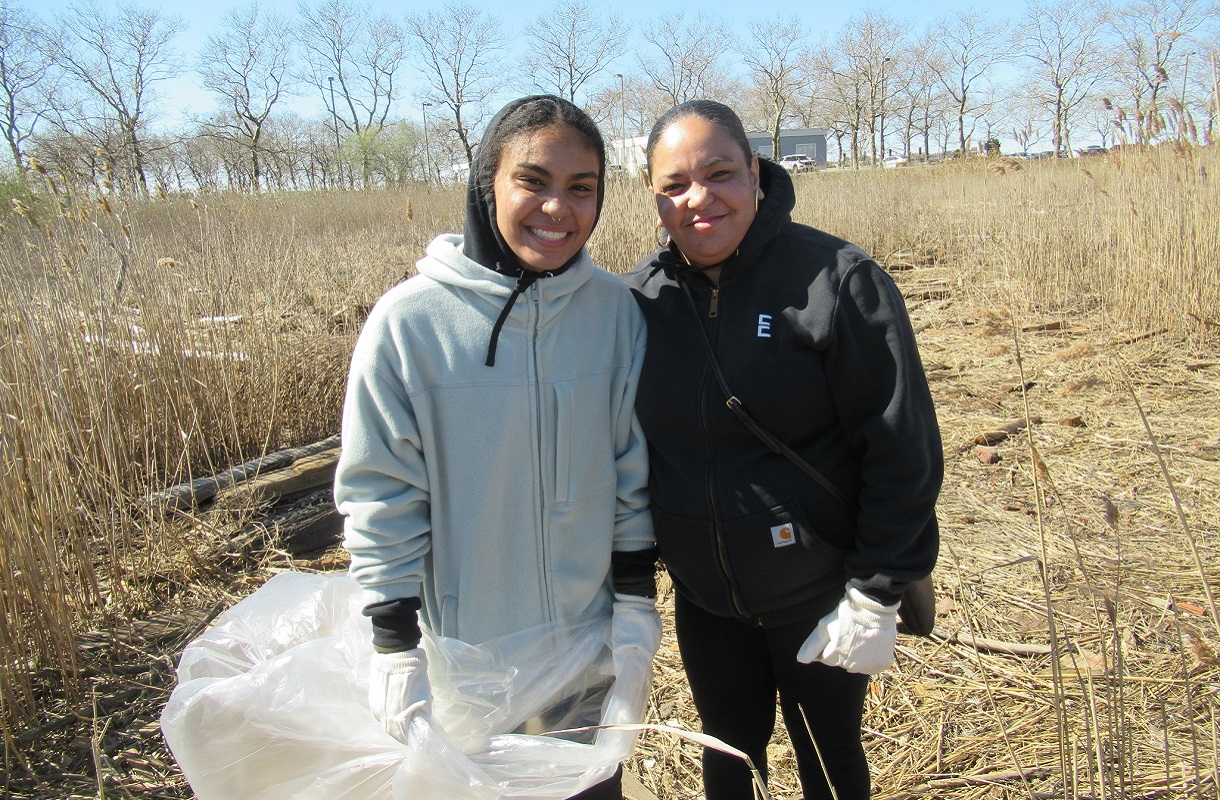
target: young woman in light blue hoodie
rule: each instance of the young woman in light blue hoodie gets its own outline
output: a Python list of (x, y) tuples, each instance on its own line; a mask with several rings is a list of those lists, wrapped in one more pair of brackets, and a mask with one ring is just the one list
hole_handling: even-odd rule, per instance
[[(464, 235), (440, 235), (429, 245), (416, 274), (378, 300), (357, 343), (351, 366), (342, 425), (343, 448), (335, 483), (336, 504), (345, 517), (345, 544), (375, 633), (369, 703), (390, 734), (406, 743), (414, 715), (430, 713), (431, 694), (420, 623), (434, 634), (477, 644), (558, 620), (612, 615), (612, 647), (656, 650), (660, 637), (654, 582), (655, 547), (648, 505), (646, 448), (633, 409), (646, 338), (642, 316), (627, 286), (593, 264), (584, 246), (600, 214), (604, 190), (605, 145), (587, 114), (558, 97), (536, 95), (509, 103), (490, 123), (470, 173)], [(581, 799), (621, 798), (620, 774), (578, 795)]]

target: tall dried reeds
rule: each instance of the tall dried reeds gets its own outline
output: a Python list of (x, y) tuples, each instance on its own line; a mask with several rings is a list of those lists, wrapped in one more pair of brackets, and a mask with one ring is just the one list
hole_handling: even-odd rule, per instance
[[(104, 193), (68, 194), (48, 175), (44, 191), (5, 214), (0, 239), (0, 554), (0, 724), (7, 736), (36, 718), (38, 681), (82, 696), (76, 658), (78, 634), (101, 628), (122, 639), (128, 620), (174, 603), (190, 582), (206, 580), (218, 544), (147, 501), (153, 491), (274, 450), (319, 439), (336, 432), (347, 361), (362, 309), (409, 272), (434, 233), (461, 230), (461, 187), (444, 190), (176, 198), (130, 204)], [(1215, 580), (1215, 536), (1199, 535), (1197, 567), (1162, 569), (1147, 548), (1178, 525), (1176, 515), (1152, 515), (1143, 499), (1151, 487), (1125, 490), (1105, 470), (1134, 474), (1154, 467), (1134, 411), (1121, 421), (1107, 405), (1105, 424), (1125, 433), (1105, 446), (1122, 467), (1099, 469), (1071, 448), (1074, 427), (1009, 458), (1005, 482), (979, 483), (953, 474), (945, 490), (946, 550), (938, 587), (954, 608), (961, 637), (904, 643), (900, 669), (876, 681), (868, 718), (871, 761), (884, 764), (881, 785), (920, 788), (896, 796), (993, 796), (996, 784), (1013, 793), (1118, 798), (1157, 771), (1166, 793), (1207, 785), (1215, 691), (1197, 684), (1198, 669), (1216, 658), (1196, 621), (1157, 605), (1156, 588), (1191, 598), (1200, 574)], [(1106, 359), (1106, 342), (1155, 331), (1189, 341), (1220, 328), (1220, 191), (1210, 177), (1220, 165), (1211, 150), (1179, 149), (1040, 163), (996, 161), (870, 172), (832, 171), (796, 176), (796, 219), (857, 242), (894, 270), (929, 266), (908, 287), (908, 302), (919, 315), (957, 303), (980, 309), (978, 330), (1007, 335), (1015, 318), (1052, 319), (1065, 331), (1080, 313), (1108, 328), (1098, 340), (1056, 361), (1042, 354), (1040, 370), (1063, 374), (1070, 358)], [(640, 180), (612, 180), (591, 249), (597, 262), (621, 272), (656, 247), (656, 212)], [(986, 395), (990, 369), (1025, 387), (1007, 344), (979, 354), (924, 353), (929, 370), (964, 385), (939, 399), (947, 452), (987, 415), (963, 399)], [(972, 649), (967, 639), (997, 632), (1053, 647), (1055, 666)], [(687, 706), (677, 671), (660, 684), (655, 714), (664, 723)], [(645, 747), (639, 764), (661, 762), (682, 776), (695, 764), (687, 751), (652, 753)], [(1043, 396), (1005, 413), (1050, 416)], [(1100, 392), (1105, 379), (1083, 378), (1062, 392)], [(1165, 427), (1167, 410), (1153, 403), (1149, 430)], [(777, 773), (790, 781), (790, 766), (777, 757)], [(1117, 510), (1102, 516), (1099, 496)]]

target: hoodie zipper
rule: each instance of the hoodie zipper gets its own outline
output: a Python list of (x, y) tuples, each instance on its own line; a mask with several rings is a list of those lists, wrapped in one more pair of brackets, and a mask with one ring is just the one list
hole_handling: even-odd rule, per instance
[(532, 318), (530, 322), (530, 359), (534, 392), (534, 424), (537, 458), (538, 511), (540, 538), (540, 579), (543, 602), (546, 610), (547, 617), (553, 619), (555, 615), (548, 576), (549, 572), (549, 529), (546, 512), (546, 486), (543, 423), (543, 396), (539, 366), (538, 343), (540, 313), (540, 291), (536, 281), (528, 289), (532, 311)]
[[(709, 506), (711, 510), (712, 530), (717, 559), (729, 590), (729, 598), (734, 609), (739, 616), (749, 616), (739, 595), (730, 571), (720, 524), (720, 515), (717, 507), (715, 485), (715, 451), (708, 460), (708, 469), (706, 475), (706, 487)], [(700, 399), (701, 415), (705, 436), (711, 449), (714, 443), (708, 412), (709, 407), (708, 392), (711, 385), (711, 368), (709, 363), (702, 383)], [(708, 317), (715, 320), (718, 316), (718, 303), (719, 287), (712, 287)], [(713, 323), (708, 333), (710, 340), (715, 343), (718, 326)]]

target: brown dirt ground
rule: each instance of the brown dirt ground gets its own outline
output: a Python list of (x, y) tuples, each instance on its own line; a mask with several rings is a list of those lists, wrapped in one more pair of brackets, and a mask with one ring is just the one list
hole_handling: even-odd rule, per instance
[[(1120, 331), (1093, 312), (1016, 318), (986, 300), (987, 287), (963, 287), (947, 272), (933, 266), (894, 273), (907, 298), (938, 408), (948, 467), (939, 512), (942, 525), (937, 637), (901, 639), (897, 665), (874, 681), (864, 724), (877, 798), (1216, 797), (1220, 627), (1210, 589), (1220, 582), (1220, 336), (1207, 324), (1192, 338), (1170, 339), (1156, 332)], [(7, 743), (0, 794), (17, 798), (187, 798), (192, 796), (160, 736), (157, 719), (172, 683), (176, 655), (212, 616), (288, 564), (282, 556), (217, 565), (230, 575), (226, 591), (200, 599), (195, 613), (162, 615), (136, 624), (131, 637), (84, 636), (82, 650), (91, 696), (71, 704), (55, 692), (56, 676), (38, 675), (48, 692), (42, 720)], [(660, 800), (700, 798), (699, 747), (667, 733), (645, 733), (630, 768)], [(672, 595), (661, 599), (666, 625), (648, 721), (698, 731), (670, 628)], [(771, 746), (771, 791), (777, 799), (801, 796), (782, 728)], [(341, 553), (291, 564), (298, 569), (341, 569)], [(975, 440), (990, 434), (997, 462), (984, 465)]]

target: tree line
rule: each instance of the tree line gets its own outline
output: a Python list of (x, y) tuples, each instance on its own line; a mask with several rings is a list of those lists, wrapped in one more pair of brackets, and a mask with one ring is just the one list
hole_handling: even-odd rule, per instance
[[(455, 0), (397, 17), (375, 13), (368, 0), (300, 0), (291, 17), (252, 3), (224, 14), (197, 54), (178, 49), (182, 20), (133, 1), (115, 5), (86, 0), (46, 19), (14, 0), (0, 0), (0, 119), (11, 154), (9, 172), (21, 179), (33, 167), (111, 190), (147, 195), (159, 192), (363, 187), (449, 179), (471, 160), (489, 113), (514, 94), (548, 90), (590, 109), (610, 139), (641, 135), (663, 110), (691, 98), (714, 97), (735, 106), (751, 129), (770, 131), (776, 146), (782, 127), (817, 127), (826, 130), (836, 161), (845, 166), (873, 165), (888, 154), (966, 153), (1006, 138), (1022, 150), (1046, 142), (1052, 152), (1069, 152), (1082, 137), (1108, 143), (1214, 142), (1217, 131), (1216, 57), (1220, 2), (1205, 0), (1029, 0), (1017, 18), (1002, 18), (974, 8), (950, 12), (923, 27), (881, 11), (861, 11), (835, 31), (814, 31), (797, 17), (756, 18), (737, 28), (716, 17), (678, 11), (631, 23), (580, 0), (563, 0), (523, 26), (517, 36), (492, 11)], [(216, 106), (169, 130), (158, 125), (164, 80), (189, 73), (216, 98)], [(313, 97), (320, 112), (307, 117), (291, 109), (293, 97)]]

